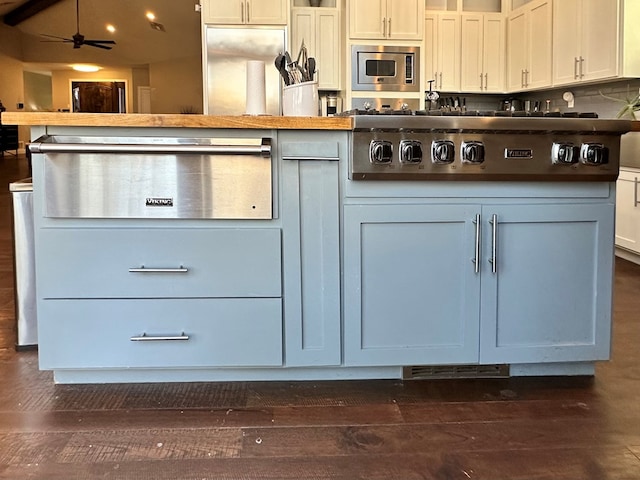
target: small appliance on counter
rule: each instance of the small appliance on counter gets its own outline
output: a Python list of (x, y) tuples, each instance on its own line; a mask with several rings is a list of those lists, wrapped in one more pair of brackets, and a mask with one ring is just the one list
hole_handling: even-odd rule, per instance
[(333, 116), (343, 111), (343, 105), (342, 98), (334, 94), (328, 94), (320, 97), (321, 103), (321, 116)]

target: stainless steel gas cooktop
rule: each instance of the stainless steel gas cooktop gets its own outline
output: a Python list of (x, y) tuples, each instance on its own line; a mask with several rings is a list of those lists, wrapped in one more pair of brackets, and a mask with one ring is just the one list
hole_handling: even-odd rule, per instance
[(569, 116), (535, 116), (423, 115), (418, 112), (407, 111), (400, 114), (379, 112), (362, 114), (353, 111), (354, 128), (350, 174), (351, 180), (460, 180), (533, 181), (615, 181), (618, 174), (620, 155), (620, 136), (631, 129), (631, 121), (596, 119), (594, 114), (573, 114)]

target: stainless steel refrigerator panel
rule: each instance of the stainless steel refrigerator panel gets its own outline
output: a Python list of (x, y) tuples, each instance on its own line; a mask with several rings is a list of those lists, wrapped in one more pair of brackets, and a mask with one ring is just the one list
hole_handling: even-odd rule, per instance
[(246, 61), (265, 61), (265, 85), (266, 113), (272, 115), (280, 115), (281, 78), (274, 64), (275, 57), (286, 50), (286, 28), (281, 27), (275, 28), (265, 27), (243, 28), (206, 27), (205, 31), (207, 48), (206, 53), (206, 64), (205, 113), (212, 115), (241, 115), (246, 113)]

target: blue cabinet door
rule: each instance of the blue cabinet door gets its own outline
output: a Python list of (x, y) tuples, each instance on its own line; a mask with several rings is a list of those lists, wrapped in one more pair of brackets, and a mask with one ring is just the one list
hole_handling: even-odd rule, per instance
[(341, 362), (340, 268), (339, 201), (339, 158), (346, 153), (346, 134), (337, 139), (335, 132), (280, 132), (279, 137), (280, 152), (283, 160), (281, 165), (282, 191), (281, 213), (283, 229), (283, 297), (284, 309), (286, 366), (338, 366)]
[(475, 267), (476, 253), (479, 240), (474, 222), (481, 208), (473, 205), (345, 205), (344, 210), (344, 355), (346, 365), (408, 365), (474, 363), (478, 361), (479, 326), (480, 276)]
[[(483, 239), (480, 363), (525, 363), (591, 361), (609, 358), (612, 297), (614, 219), (614, 208), (612, 204), (563, 205), (534, 205), (484, 206), (482, 219)], [(491, 266), (495, 244), (495, 273)]]

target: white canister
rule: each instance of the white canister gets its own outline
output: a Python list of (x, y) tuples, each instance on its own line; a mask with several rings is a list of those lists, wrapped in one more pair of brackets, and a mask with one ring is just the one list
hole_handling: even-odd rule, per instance
[(283, 87), (283, 116), (319, 116), (319, 107), (318, 84), (316, 80), (312, 82), (304, 82)]

